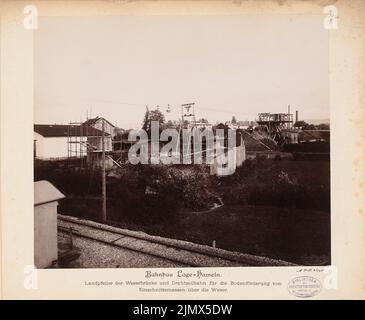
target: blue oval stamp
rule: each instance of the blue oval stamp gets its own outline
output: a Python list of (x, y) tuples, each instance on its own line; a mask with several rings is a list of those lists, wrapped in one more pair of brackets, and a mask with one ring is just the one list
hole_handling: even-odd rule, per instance
[(317, 279), (313, 277), (309, 276), (301, 276), (293, 279), (289, 281), (288, 286), (288, 291), (293, 295), (300, 298), (307, 298), (312, 297), (320, 293), (320, 292), (322, 288), (321, 282)]

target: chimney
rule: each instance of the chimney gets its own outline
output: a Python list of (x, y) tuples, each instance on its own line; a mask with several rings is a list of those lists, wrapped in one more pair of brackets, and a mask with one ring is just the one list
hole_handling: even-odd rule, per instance
[(290, 105), (288, 105), (288, 113), (290, 116)]
[(296, 110), (296, 113), (295, 122), (298, 122), (298, 110)]

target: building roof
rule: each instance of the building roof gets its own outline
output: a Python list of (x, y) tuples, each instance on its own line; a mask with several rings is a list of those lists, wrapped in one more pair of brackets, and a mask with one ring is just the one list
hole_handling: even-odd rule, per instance
[(267, 151), (271, 149), (258, 139), (256, 139), (250, 134), (244, 131), (241, 132), (245, 146), (245, 150), (248, 151), (258, 151), (256, 152), (263, 151)]
[(34, 182), (34, 206), (39, 205), (59, 200), (65, 197), (58, 189), (49, 182), (45, 180), (40, 180), (42, 181), (38, 181)]
[(329, 141), (330, 133), (330, 131), (328, 130), (303, 130), (299, 132), (299, 141)]
[[(102, 136), (102, 131), (87, 125), (70, 125), (48, 124), (34, 124), (34, 131), (44, 137), (56, 137), (79, 136)], [(105, 131), (104, 135), (106, 136), (111, 135)]]
[(98, 122), (98, 121), (102, 119), (110, 125), (110, 126), (115, 127), (114, 125), (104, 118), (100, 117), (97, 117), (89, 119), (83, 123), (83, 125), (87, 125), (91, 126)]

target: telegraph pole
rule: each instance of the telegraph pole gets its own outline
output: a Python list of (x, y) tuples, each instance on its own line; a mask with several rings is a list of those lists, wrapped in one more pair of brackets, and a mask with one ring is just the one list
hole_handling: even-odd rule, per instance
[(101, 220), (104, 222), (106, 222), (107, 218), (106, 211), (106, 183), (105, 164), (105, 143), (104, 134), (105, 128), (104, 119), (102, 119), (102, 215)]
[[(193, 119), (194, 127), (196, 122), (195, 117), (195, 103), (186, 103), (181, 105), (182, 109), (182, 122), (184, 122), (185, 117), (189, 117), (188, 118), (192, 117)], [(184, 110), (183, 112), (184, 107), (186, 110), (186, 114), (184, 114)], [(190, 109), (192, 108), (192, 113), (190, 113)]]

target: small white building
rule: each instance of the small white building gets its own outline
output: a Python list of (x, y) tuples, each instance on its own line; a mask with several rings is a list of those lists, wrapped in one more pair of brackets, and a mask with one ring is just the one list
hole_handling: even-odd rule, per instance
[(38, 268), (45, 268), (51, 266), (58, 258), (57, 231), (57, 212), (58, 200), (64, 198), (64, 195), (48, 181), (43, 180), (41, 181), (34, 182), (34, 265)]
[(86, 143), (87, 137), (76, 129), (77, 126), (61, 125), (53, 124), (34, 124), (34, 157), (38, 159), (46, 160), (50, 160), (63, 159), (69, 157), (69, 147), (68, 143), (71, 139), (75, 140), (78, 139)]
[[(86, 156), (88, 152), (92, 152), (96, 150), (101, 150), (103, 132), (97, 128), (99, 125), (102, 118), (98, 118), (98, 121), (91, 123), (86, 122), (81, 125), (37, 124), (34, 125), (34, 157), (43, 160), (52, 160), (65, 159), (69, 157), (81, 157)], [(105, 151), (112, 151), (112, 137), (109, 131), (113, 131), (108, 123), (104, 129), (104, 143)]]

